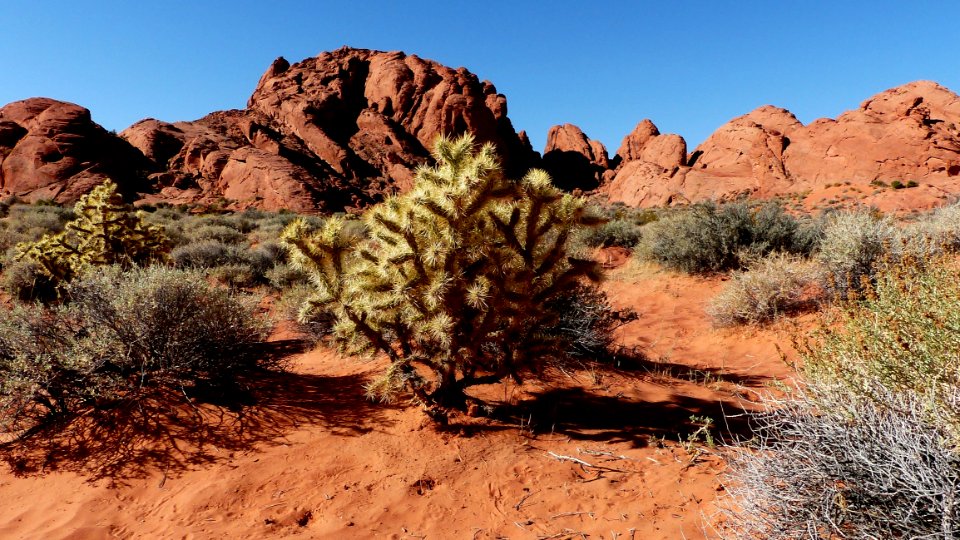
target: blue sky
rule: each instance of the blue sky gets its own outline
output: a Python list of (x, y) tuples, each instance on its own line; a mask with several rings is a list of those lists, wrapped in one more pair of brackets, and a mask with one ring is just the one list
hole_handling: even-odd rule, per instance
[(282, 55), (292, 62), (344, 45), (385, 50), (402, 50), (455, 67), (463, 66), (491, 81), (508, 97), (509, 115), (517, 128), (527, 130), (539, 151), (550, 125), (571, 122), (606, 144), (612, 154), (637, 122), (649, 117), (665, 132), (681, 133), (692, 148), (727, 120), (767, 103), (789, 108), (805, 123), (822, 116), (835, 116), (879, 91), (917, 79), (931, 79), (960, 92), (956, 23), (960, 18), (960, 2), (894, 1), (772, 1), (548, 2), (286, 1), (83, 1), (3, 0), (0, 4), (0, 104), (33, 96), (45, 96), (75, 102), (91, 109), (95, 121), (118, 131), (146, 116), (170, 121), (194, 119), (214, 110), (243, 107), (258, 80), (274, 58)]

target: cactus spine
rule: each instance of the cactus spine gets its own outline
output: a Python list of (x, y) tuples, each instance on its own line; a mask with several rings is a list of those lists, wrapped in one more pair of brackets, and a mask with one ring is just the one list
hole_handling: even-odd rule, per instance
[[(543, 309), (544, 303), (572, 290), (583, 277), (599, 278), (597, 264), (568, 256), (568, 242), (575, 229), (599, 222), (588, 214), (582, 199), (559, 192), (544, 171), (532, 170), (520, 181), (504, 179), (491, 144), (477, 148), (469, 134), (454, 140), (439, 138), (434, 153), (437, 165), (418, 169), (412, 191), (390, 198), (363, 214), (369, 236), (351, 235), (344, 219), (332, 218), (315, 231), (302, 219), (291, 224), (282, 236), (297, 263), (312, 275), (317, 291), (304, 307), (302, 317), (323, 309), (335, 315), (334, 337), (348, 354), (383, 353), (391, 363), (383, 376), (368, 387), (370, 395), (387, 401), (404, 389), (412, 391), (425, 405), (462, 406), (466, 386), (513, 377), (519, 381), (524, 373), (538, 373), (562, 348), (556, 337), (541, 331), (555, 323), (556, 315)], [(433, 374), (433, 381), (426, 381), (424, 373)]]

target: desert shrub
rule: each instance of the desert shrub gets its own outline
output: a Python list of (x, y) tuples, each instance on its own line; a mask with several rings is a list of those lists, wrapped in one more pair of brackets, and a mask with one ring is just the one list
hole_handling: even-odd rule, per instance
[(39, 233), (33, 240), (38, 239), (45, 234), (62, 231), (66, 223), (76, 218), (72, 209), (56, 206), (46, 206), (22, 204), (16, 204), (11, 207), (8, 214), (8, 221), (15, 232), (24, 233), (32, 232)]
[(902, 189), (906, 186), (899, 180), (894, 180), (890, 183), (890, 187), (896, 190), (897, 189)]
[(752, 259), (777, 251), (799, 253), (812, 248), (811, 234), (799, 237), (797, 220), (785, 212), (782, 206), (774, 201), (758, 207), (752, 207), (745, 202), (726, 204), (704, 203), (695, 205), (677, 215), (662, 219), (648, 226), (642, 251), (645, 256), (674, 269), (694, 273), (712, 272), (740, 268)]
[(209, 269), (207, 274), (218, 282), (232, 288), (243, 288), (252, 287), (258, 284), (260, 278), (252, 266), (245, 264), (226, 264)]
[(309, 283), (309, 275), (303, 271), (293, 267), (288, 264), (281, 263), (268, 270), (264, 275), (265, 278), (270, 285), (276, 289), (283, 290), (298, 285), (305, 285)]
[(173, 397), (212, 387), (228, 387), (243, 373), (274, 366), (273, 360), (264, 358), (254, 346), (265, 338), (266, 326), (256, 312), (256, 304), (209, 285), (201, 274), (155, 266), (144, 269), (111, 267), (78, 278), (65, 287), (66, 303), (46, 310), (34, 305), (0, 311), (0, 406), (5, 422), (15, 429), (43, 423), (53, 418), (89, 410), (103, 410), (121, 402), (129, 403), (158, 392)]
[(317, 294), (306, 303), (303, 313), (326, 312), (335, 315), (334, 338), (350, 353), (381, 353), (390, 359), (390, 368), (367, 388), (372, 396), (387, 400), (408, 389), (425, 405), (463, 407), (467, 386), (543, 372), (551, 362), (563, 360), (568, 347), (562, 337), (541, 331), (557, 324), (556, 315), (542, 306), (575, 290), (582, 278), (597, 277), (598, 264), (570, 257), (567, 251), (572, 233), (595, 222), (582, 199), (561, 193), (543, 171), (532, 171), (519, 182), (503, 179), (492, 145), (475, 148), (471, 135), (452, 141), (440, 138), (435, 147), (436, 166), (419, 168), (413, 189), (369, 209), (363, 216), (370, 235), (346, 234), (347, 220), (333, 217), (316, 230), (302, 220), (294, 221), (283, 235), (295, 263), (311, 274)]
[(561, 353), (570, 358), (586, 361), (602, 361), (607, 354), (612, 343), (614, 330), (625, 322), (636, 319), (637, 314), (632, 311), (620, 312), (613, 310), (606, 295), (594, 284), (580, 284), (569, 291), (545, 303), (542, 309), (550, 314), (555, 323), (544, 329), (544, 334), (555, 336), (558, 342), (566, 347)]
[(34, 300), (45, 301), (51, 301), (56, 298), (56, 286), (42, 270), (36, 262), (27, 260), (12, 263), (5, 267), (1, 278), (3, 290), (19, 301), (30, 301)]
[[(724, 534), (726, 538), (788, 540), (803, 538), (955, 538), (960, 530), (960, 457), (942, 429), (928, 417), (925, 400), (910, 392), (894, 392), (876, 386), (876, 400), (852, 395), (842, 386), (817, 386), (786, 401), (768, 402), (768, 411), (754, 417), (758, 425), (752, 445), (735, 453), (725, 487), (728, 494)], [(960, 392), (953, 390), (953, 399), (960, 402)]]
[(642, 238), (641, 230), (643, 226), (659, 219), (656, 211), (649, 209), (630, 208), (622, 204), (616, 204), (596, 209), (595, 212), (607, 221), (598, 227), (584, 230), (580, 241), (591, 247), (605, 247), (616, 246), (628, 248), (633, 248)]
[(826, 269), (831, 292), (840, 298), (862, 291), (865, 284), (872, 280), (881, 262), (893, 262), (899, 257), (901, 248), (899, 231), (890, 218), (879, 217), (872, 213), (864, 211), (835, 213), (831, 215), (825, 229), (817, 259)]
[(732, 468), (728, 488), (731, 496), (729, 518), (737, 537), (745, 538), (952, 538), (960, 531), (960, 507), (955, 503), (960, 494), (960, 364), (960, 283), (957, 268), (946, 260), (921, 265), (899, 264), (883, 269), (862, 296), (846, 302), (837, 313), (825, 315), (823, 329), (800, 343), (806, 381), (804, 390), (785, 400), (769, 400), (767, 411), (755, 418), (759, 425), (754, 446), (740, 452)]
[(205, 240), (175, 248), (171, 253), (171, 258), (177, 267), (184, 268), (200, 269), (235, 264), (248, 264), (247, 250), (243, 247), (225, 243), (215, 240)]
[(241, 232), (234, 228), (222, 225), (209, 224), (205, 224), (192, 229), (189, 233), (194, 242), (208, 240), (214, 240), (222, 243), (233, 244), (238, 244), (246, 241), (246, 236)]
[(165, 259), (169, 249), (169, 244), (161, 229), (145, 222), (139, 214), (128, 212), (112, 181), (107, 181), (79, 199), (74, 208), (75, 219), (65, 224), (63, 232), (45, 235), (36, 242), (25, 242), (17, 245), (17, 259), (34, 261), (44, 275), (58, 287), (93, 267), (116, 265), (128, 267)]
[(310, 298), (315, 295), (315, 288), (308, 283), (297, 283), (283, 289), (275, 306), (275, 311), (278, 319), (291, 325), (294, 330), (314, 343), (318, 343), (332, 334), (333, 327), (336, 322), (334, 315), (330, 311), (319, 309), (303, 310), (304, 306)]
[(584, 236), (583, 241), (586, 245), (593, 247), (606, 247), (615, 246), (629, 248), (633, 247), (642, 239), (642, 234), (639, 226), (632, 222), (625, 220), (612, 220), (590, 231)]
[(821, 292), (822, 280), (821, 270), (817, 264), (784, 254), (773, 254), (751, 265), (748, 270), (735, 273), (724, 289), (713, 299), (708, 307), (708, 312), (719, 326), (726, 326), (740, 324), (757, 324), (769, 322), (784, 314), (799, 311), (812, 306), (818, 301)]
[(910, 188), (918, 187), (919, 186), (918, 182), (914, 181), (915, 180), (911, 180), (907, 182), (905, 187)]
[(904, 248), (906, 252), (922, 260), (934, 257), (945, 252), (955, 253), (960, 250), (960, 205), (955, 204), (943, 207), (923, 215), (915, 222), (908, 225), (904, 230)]
[(953, 418), (960, 427), (960, 410), (953, 410), (953, 403), (943, 396), (960, 387), (960, 297), (960, 272), (946, 261), (920, 266), (898, 265), (879, 274), (870, 290), (862, 299), (847, 305), (826, 322), (826, 329), (816, 334), (815, 339), (804, 348), (806, 369), (814, 378), (840, 383), (852, 393), (862, 393), (874, 385), (874, 381), (897, 392), (912, 392), (925, 397), (932, 407), (944, 408), (940, 418)]

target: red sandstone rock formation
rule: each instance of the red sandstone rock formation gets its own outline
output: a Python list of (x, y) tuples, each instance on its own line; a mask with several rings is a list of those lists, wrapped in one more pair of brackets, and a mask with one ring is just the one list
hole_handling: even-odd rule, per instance
[(198, 200), (222, 197), (234, 202), (235, 207), (256, 206), (269, 209), (288, 208), (301, 211), (341, 209), (373, 202), (389, 191), (408, 187), (415, 168), (429, 160), (429, 150), (438, 136), (471, 132), (480, 143), (494, 142), (509, 174), (522, 174), (536, 158), (526, 138), (516, 133), (507, 116), (506, 98), (489, 82), (480, 80), (464, 68), (454, 69), (412, 55), (345, 48), (291, 65), (279, 57), (263, 75), (245, 110), (214, 113), (194, 122), (165, 123), (154, 120), (142, 121), (121, 133), (163, 172), (154, 176), (161, 198)]
[(89, 110), (79, 106), (46, 98), (32, 98), (0, 107), (0, 196), (15, 195), (26, 200), (50, 199), (59, 202), (71, 202), (108, 178), (115, 179), (123, 192), (130, 194), (136, 187), (137, 175), (148, 166), (143, 156), (124, 141), (92, 121)]
[(672, 157), (665, 162), (659, 159), (674, 154), (651, 142), (663, 139), (652, 124), (643, 121), (624, 141), (615, 160), (619, 162), (612, 179), (600, 189), (613, 200), (635, 205), (649, 206), (708, 199), (728, 199), (743, 195), (766, 197), (822, 189), (830, 183), (849, 182), (862, 185), (873, 181), (930, 183), (937, 190), (955, 192), (952, 179), (960, 174), (960, 97), (935, 83), (919, 81), (885, 91), (864, 102), (859, 109), (845, 113), (835, 119), (819, 119), (804, 127), (789, 111), (771, 106), (761, 107), (722, 126), (682, 162)]
[(566, 189), (595, 189), (601, 182), (604, 172), (610, 168), (610, 164), (606, 148), (601, 142), (590, 139), (576, 126), (571, 123), (553, 127), (549, 130), (543, 156), (542, 167), (549, 172), (557, 185)]

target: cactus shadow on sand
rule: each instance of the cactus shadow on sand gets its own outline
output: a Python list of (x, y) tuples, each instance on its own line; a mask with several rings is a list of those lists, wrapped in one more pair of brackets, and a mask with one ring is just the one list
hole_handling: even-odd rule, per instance
[[(0, 459), (6, 461), (16, 475), (29, 475), (61, 470), (76, 472), (93, 480), (108, 479), (120, 485), (127, 480), (146, 477), (157, 472), (171, 477), (194, 467), (227, 461), (236, 453), (261, 445), (282, 444), (284, 436), (301, 426), (320, 425), (334, 432), (361, 434), (389, 424), (384, 406), (372, 403), (364, 397), (365, 376), (361, 375), (331, 376), (264, 371), (248, 376), (231, 389), (194, 390), (189, 401), (182, 395), (147, 395), (107, 410), (82, 413), (64, 421), (35, 430), (29, 436), (0, 446)], [(264, 343), (264, 353), (286, 357), (304, 349), (304, 344), (298, 341)]]
[(711, 434), (716, 441), (731, 442), (750, 438), (752, 429), (745, 411), (751, 409), (750, 403), (723, 391), (708, 397), (684, 393), (684, 383), (702, 385), (705, 379), (739, 388), (761, 389), (771, 381), (771, 377), (732, 372), (709, 367), (697, 368), (685, 364), (651, 360), (636, 351), (622, 352), (592, 366), (595, 371), (635, 380), (642, 384), (653, 384), (661, 389), (656, 399), (636, 399), (621, 394), (611, 395), (582, 386), (566, 386), (547, 389), (510, 402), (492, 402), (487, 404), (498, 424), (483, 426), (471, 425), (467, 431), (511, 429), (521, 426), (534, 435), (548, 433), (564, 435), (574, 440), (630, 443), (636, 447), (643, 447), (657, 440), (684, 440), (700, 428), (704, 419), (712, 420)]

